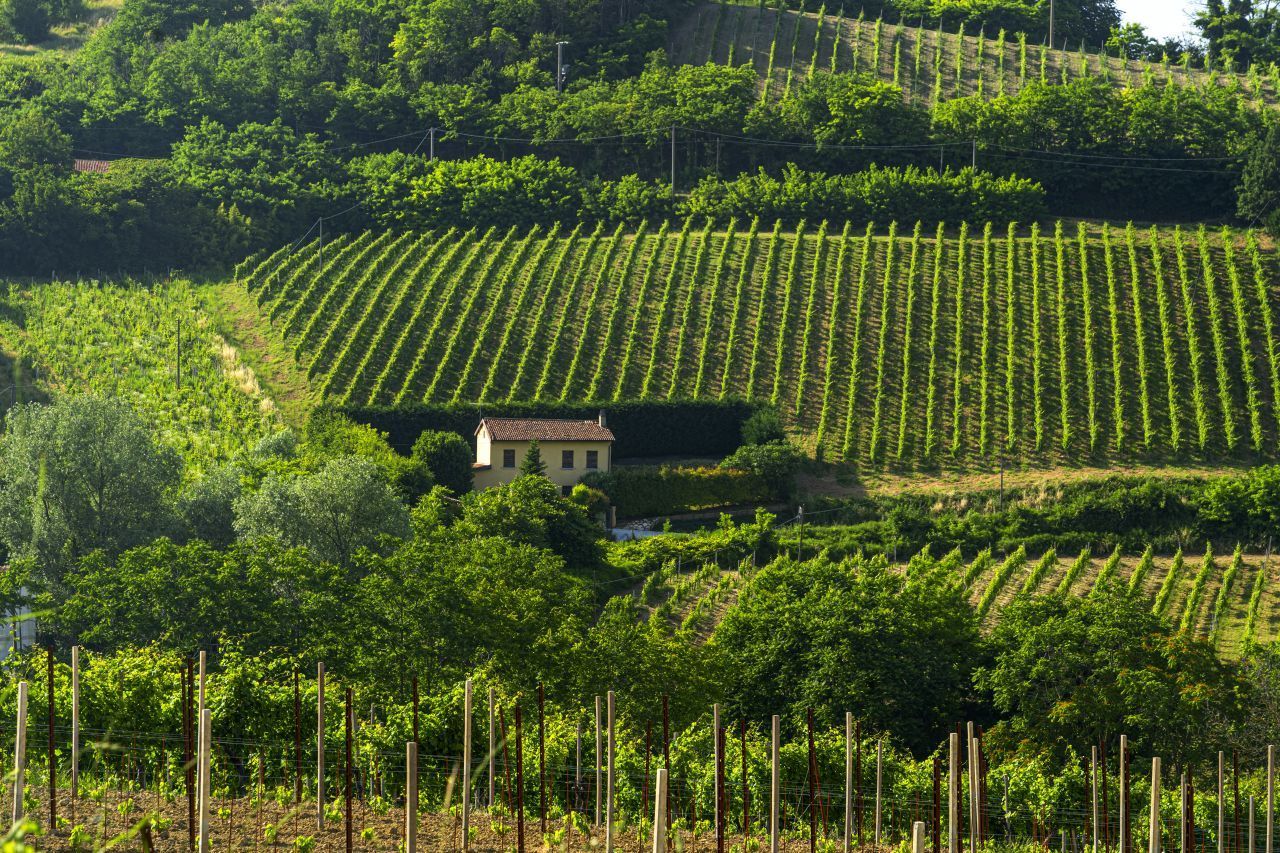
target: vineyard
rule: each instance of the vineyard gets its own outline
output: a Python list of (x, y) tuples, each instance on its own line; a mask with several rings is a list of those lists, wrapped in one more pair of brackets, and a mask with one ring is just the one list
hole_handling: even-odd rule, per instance
[(750, 65), (760, 74), (762, 98), (786, 94), (816, 71), (868, 73), (900, 86), (910, 101), (932, 105), (951, 98), (975, 95), (987, 98), (1016, 93), (1030, 82), (1058, 83), (1087, 77), (1111, 82), (1120, 87), (1165, 82), (1194, 87), (1225, 86), (1263, 104), (1274, 104), (1280, 94), (1280, 67), (1251, 65), (1244, 74), (1227, 69), (1195, 68), (1182, 64), (1123, 59), (1080, 49), (1052, 49), (1041, 43), (1030, 43), (1022, 33), (947, 32), (867, 19), (854, 4), (828, 0), (815, 12), (802, 12), (765, 5), (712, 2), (701, 4), (673, 33), (669, 51), (675, 63)]
[[(136, 284), (104, 285), (88, 282), (59, 282), (28, 287), (0, 284), (0, 351), (10, 349), (35, 366), (17, 381), (58, 393), (95, 393), (122, 396), (161, 431), (161, 439), (195, 463), (224, 458), (248, 446), (272, 429), (277, 420), (271, 400), (262, 393), (252, 372), (240, 362), (239, 353), (217, 333), (192, 287), (182, 282), (146, 287)], [(24, 398), (32, 397), (32, 387), (23, 387)]]
[[(1087, 549), (1075, 554), (1060, 554), (1052, 549), (1033, 558), (1022, 547), (1003, 555), (986, 550), (966, 561), (957, 553), (949, 554), (940, 564), (962, 584), (978, 614), (988, 627), (999, 621), (1001, 609), (1019, 596), (1065, 593), (1083, 598), (1108, 583), (1123, 587), (1150, 599), (1153, 612), (1169, 620), (1176, 628), (1211, 642), (1223, 658), (1239, 658), (1248, 644), (1266, 644), (1280, 637), (1280, 595), (1274, 583), (1278, 565), (1269, 555), (1212, 551), (1156, 557), (1149, 548), (1141, 554), (1095, 553)], [(743, 574), (750, 574), (749, 562), (739, 568), (710, 562), (695, 567), (670, 565), (648, 578), (637, 594), (645, 618), (697, 640), (711, 635), (719, 615), (735, 601)], [(812, 539), (806, 549), (794, 526), (781, 540), (791, 553), (811, 556), (822, 547)], [(911, 562), (898, 566), (898, 570), (911, 573)]]
[(723, 228), (693, 219), (640, 228), (637, 233), (552, 229), (353, 235), (243, 264), (239, 277), (324, 397), (351, 404), (741, 397), (772, 402), (794, 430), (827, 456), (879, 469), (966, 468), (1004, 458), (1042, 465), (1085, 462), (1274, 459), (1280, 434), (1280, 354), (1275, 341), (1273, 258), (1253, 233), (1097, 226), (923, 229), (891, 225), (885, 229), (732, 222)]

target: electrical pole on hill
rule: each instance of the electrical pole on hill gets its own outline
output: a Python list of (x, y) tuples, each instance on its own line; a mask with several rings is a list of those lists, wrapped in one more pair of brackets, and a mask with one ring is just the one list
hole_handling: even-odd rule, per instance
[(558, 41), (556, 44), (557, 57), (556, 64), (556, 88), (558, 93), (563, 91), (563, 87), (567, 76), (567, 70), (563, 60), (563, 48), (570, 43), (566, 41)]
[(1055, 0), (1049, 0), (1049, 16), (1048, 37), (1049, 47), (1054, 48), (1054, 30), (1055, 8)]

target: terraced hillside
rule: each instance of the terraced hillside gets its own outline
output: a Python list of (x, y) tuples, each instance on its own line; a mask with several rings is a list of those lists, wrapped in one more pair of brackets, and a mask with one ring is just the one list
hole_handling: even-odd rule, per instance
[[(984, 552), (965, 562), (954, 554), (946, 558), (988, 628), (998, 622), (1002, 611), (1017, 595), (1042, 595), (1056, 591), (1084, 597), (1108, 581), (1136, 590), (1150, 599), (1153, 611), (1170, 620), (1174, 626), (1210, 641), (1224, 658), (1237, 658), (1247, 642), (1266, 644), (1280, 637), (1280, 593), (1275, 589), (1278, 562), (1269, 555), (1227, 551), (1165, 555), (1080, 552), (1069, 554), (1048, 553), (1031, 555), (1021, 550), (1007, 554)], [(709, 563), (701, 566), (686, 566), (679, 572), (673, 564), (649, 578), (638, 594), (646, 619), (660, 619), (669, 630), (691, 632), (694, 637), (706, 638), (736, 600), (750, 565), (731, 570)], [(909, 571), (907, 563), (898, 567), (898, 571)]]
[(762, 96), (782, 94), (816, 70), (869, 72), (903, 87), (909, 99), (922, 104), (968, 95), (995, 96), (1017, 92), (1029, 81), (1058, 82), (1085, 77), (1102, 78), (1121, 86), (1166, 81), (1198, 87), (1223, 86), (1238, 88), (1260, 103), (1275, 104), (1280, 93), (1280, 68), (1255, 66), (1243, 74), (1183, 67), (1177, 64), (1127, 60), (1081, 50), (1053, 50), (1042, 44), (1029, 44), (1024, 36), (1004, 33), (963, 34), (867, 20), (859, 13), (859, 4), (827, 0), (815, 14), (765, 5), (710, 2), (699, 5), (672, 34), (669, 51), (674, 61), (684, 64), (751, 64), (762, 79)]
[(1275, 459), (1280, 435), (1280, 355), (1275, 343), (1275, 261), (1252, 233), (1069, 226), (924, 232), (918, 226), (860, 230), (821, 223), (796, 226), (684, 221), (645, 228), (636, 233), (534, 228), (525, 232), (366, 233), (261, 259), (243, 267), (240, 278), (326, 397), (349, 403), (746, 397), (774, 402), (794, 429), (827, 455), (879, 468), (962, 467), (1000, 457), (1041, 465), (1084, 462)]

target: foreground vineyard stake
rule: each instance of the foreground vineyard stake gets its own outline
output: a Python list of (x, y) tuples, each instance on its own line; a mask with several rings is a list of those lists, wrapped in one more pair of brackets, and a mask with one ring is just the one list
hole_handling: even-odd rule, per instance
[(344, 770), (345, 826), (345, 850), (350, 853), (353, 845), (352, 820), (352, 731), (353, 726), (352, 705), (352, 688), (347, 687), (345, 691), (344, 724), (345, 750)]
[(1129, 806), (1128, 797), (1129, 789), (1128, 766), (1128, 746), (1127, 735), (1122, 734), (1120, 738), (1119, 767), (1119, 797), (1118, 814), (1120, 841), (1119, 848), (1120, 853), (1129, 853)]
[(316, 744), (317, 750), (316, 765), (317, 771), (316, 808), (317, 826), (318, 830), (324, 830), (325, 779), (324, 770), (325, 748), (325, 666), (323, 662), (317, 662), (317, 725)]
[(980, 819), (979, 777), (978, 768), (978, 742), (976, 737), (972, 735), (973, 725), (969, 722), (969, 762), (968, 766), (969, 784), (969, 807), (970, 815), (969, 832), (970, 848), (973, 853), (978, 853), (979, 843)]
[(1152, 757), (1151, 784), (1151, 796), (1149, 814), (1149, 846), (1148, 853), (1161, 853), (1160, 808), (1160, 757)]
[(57, 793), (56, 784), (57, 774), (54, 735), (55, 712), (54, 691), (54, 652), (51, 645), (47, 650), (47, 693), (48, 715), (47, 719), (48, 729), (48, 778), (50, 800), (49, 804), (50, 820), (49, 825), (51, 834), (56, 833), (57, 825)]
[(80, 689), (79, 646), (73, 646), (71, 651), (72, 663), (72, 732), (71, 755), (71, 793), (73, 813), (72, 817), (74, 822), (74, 808), (75, 800), (78, 795), (80, 725), (79, 711)]
[[(301, 754), (301, 717), (300, 702), (299, 673), (295, 670), (293, 675), (295, 747), (294, 759), (294, 791), (295, 805), (300, 804), (302, 791)], [(204, 697), (202, 673), (201, 680), (200, 704), (203, 710)]]
[(779, 848), (780, 832), (779, 820), (780, 814), (780, 719), (779, 715), (773, 715), (771, 723), (771, 784), (770, 829), (770, 853), (778, 853)]
[(472, 679), (466, 679), (464, 687), (463, 766), (463, 785), (461, 797), (462, 821), (462, 846), (464, 851), (469, 849), (472, 739)]
[(1248, 850), (1252, 853), (1256, 852), (1255, 823), (1255, 808), (1256, 798), (1252, 794), (1249, 798), (1248, 827), (1247, 833), (1248, 843)]
[(750, 825), (749, 814), (750, 792), (747, 773), (747, 724), (744, 718), (740, 723), (741, 749), (741, 770), (743, 818), (742, 823), (743, 828), (744, 846), (745, 851), (750, 833)]
[[(539, 682), (537, 691), (538, 699), (539, 755), (539, 771), (540, 793), (539, 805), (540, 815), (540, 828), (543, 835), (547, 833), (547, 788), (545, 758), (545, 696), (543, 683)], [(466, 726), (469, 734), (470, 722), (469, 712)], [(470, 690), (470, 681), (468, 681), (468, 695)], [(469, 764), (469, 749), (466, 757)], [(647, 784), (647, 770), (646, 772), (646, 786)]]
[(406, 802), (405, 853), (416, 853), (416, 840), (418, 820), (417, 806), (418, 800), (417, 742), (409, 741), (406, 745)]
[(666, 853), (666, 811), (665, 804), (668, 791), (668, 769), (660, 768), (657, 772), (655, 798), (655, 809), (653, 825), (653, 834), (652, 853)]
[(26, 761), (26, 732), (28, 687), (27, 682), (23, 681), (18, 684), (17, 713), (15, 737), (14, 790), (11, 823), (16, 824), (23, 816), (22, 812)]
[(882, 777), (883, 773), (882, 756), (883, 739), (878, 739), (876, 746), (876, 776), (875, 799), (874, 828), (874, 842), (877, 847), (881, 844), (882, 790)]
[(846, 712), (845, 765), (844, 827), (843, 852), (849, 853), (851, 844), (853, 810), (852, 812), (852, 803), (854, 776), (853, 739), (853, 717), (851, 712)]
[(517, 825), (517, 849), (520, 853), (524, 853), (524, 818), (523, 787), (522, 714), (521, 706), (517, 703), (515, 707), (516, 770), (516, 803)]
[(211, 713), (208, 709), (203, 709), (200, 714), (199, 745), (199, 853), (207, 853), (210, 849), (210, 789)]
[[(488, 757), (487, 761), (488, 783), (488, 807), (492, 811), (495, 801), (495, 778), (494, 774), (495, 766), (495, 689), (491, 686), (488, 690)], [(579, 729), (578, 746), (579, 769), (578, 780), (580, 783), (580, 764), (581, 746)]]
[(1092, 805), (1091, 820), (1093, 853), (1098, 853), (1099, 843), (1099, 795), (1098, 776), (1099, 772), (1098, 747), (1094, 745), (1091, 749), (1091, 770), (1090, 781)]
[(948, 790), (948, 847), (949, 853), (959, 853), (960, 845), (960, 774), (959, 763), (960, 757), (959, 731), (949, 734), (949, 767)]
[(1273, 828), (1274, 806), (1274, 745), (1268, 745), (1267, 750), (1266, 804), (1266, 814), (1265, 849), (1266, 853), (1273, 853)]
[(600, 826), (602, 809), (601, 772), (602, 739), (601, 728), (601, 697), (597, 695), (595, 699), (595, 750), (594, 754), (595, 774), (595, 818), (594, 822), (596, 826)]
[(196, 844), (195, 827), (195, 779), (193, 746), (195, 725), (193, 716), (194, 686), (193, 661), (186, 659), (183, 681), (183, 762), (187, 803), (188, 849), (194, 849)]
[(809, 796), (808, 800), (809, 808), (810, 825), (809, 840), (810, 853), (814, 853), (816, 849), (816, 834), (817, 806), (815, 790), (816, 774), (817, 770), (813, 726), (813, 715), (811, 707), (807, 712), (808, 760), (808, 788)]
[(612, 690), (607, 692), (607, 733), (608, 737), (607, 750), (607, 784), (605, 813), (606, 823), (606, 830), (605, 853), (613, 853), (613, 837), (615, 778), (614, 766), (615, 754), (615, 696)]
[(726, 730), (722, 727), (715, 732), (716, 746), (715, 786), (716, 790), (717, 819), (716, 830), (716, 847), (717, 853), (724, 853), (725, 837), (725, 825), (727, 821), (726, 808), (725, 761), (726, 737)]
[[(714, 703), (712, 724), (713, 736), (713, 767), (718, 766), (721, 759), (719, 734), (720, 730), (720, 703)], [(713, 827), (720, 827), (720, 792), (717, 786), (713, 794)]]
[[(664, 693), (662, 698), (663, 716), (663, 747), (664, 767), (669, 773), (671, 765), (670, 759), (669, 704), (669, 696)], [(672, 813), (670, 799), (670, 779), (668, 783), (665, 806), (666, 822), (666, 829), (669, 834), (671, 829)]]
[(925, 843), (924, 839), (925, 831), (925, 824), (921, 821), (917, 821), (913, 823), (912, 842), (912, 853), (924, 853)]
[(1220, 750), (1218, 756), (1217, 801), (1218, 822), (1217, 829), (1217, 853), (1224, 853), (1225, 822), (1224, 793), (1225, 753)]

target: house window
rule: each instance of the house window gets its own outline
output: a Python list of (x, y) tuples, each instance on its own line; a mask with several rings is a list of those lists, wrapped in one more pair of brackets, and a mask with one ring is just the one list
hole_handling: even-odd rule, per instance
[(516, 468), (516, 451), (513, 449), (503, 449), (503, 468)]
[(574, 469), (574, 450), (562, 450), (562, 469)]
[(599, 469), (598, 461), (599, 453), (595, 450), (586, 450), (586, 463), (585, 467), (588, 469)]

